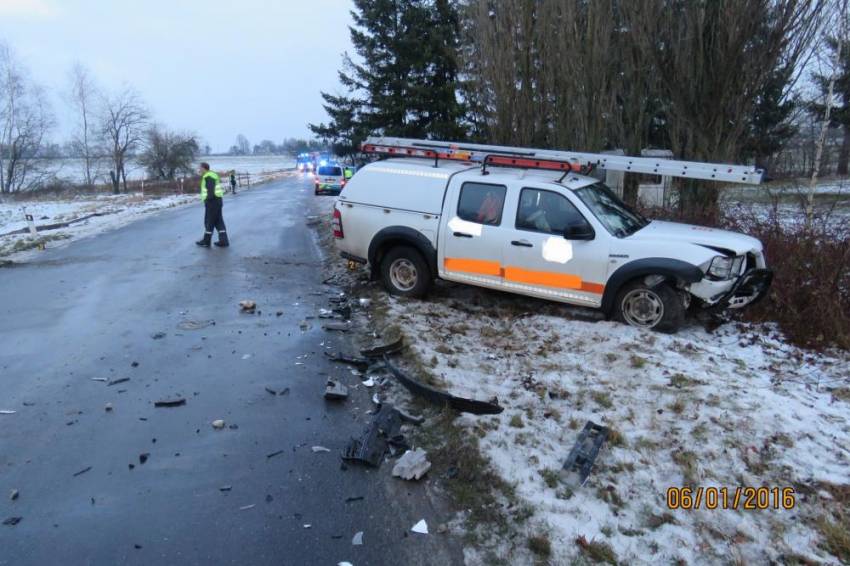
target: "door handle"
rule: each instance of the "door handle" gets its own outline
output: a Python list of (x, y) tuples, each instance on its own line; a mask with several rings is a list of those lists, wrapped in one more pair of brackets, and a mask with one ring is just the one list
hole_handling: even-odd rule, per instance
[(472, 238), (474, 237), (470, 234), (459, 232), (453, 232), (453, 236), (457, 237)]
[(529, 247), (529, 248), (533, 247), (533, 244), (525, 240), (513, 240), (515, 241), (511, 241), (511, 244), (515, 246), (524, 247)]

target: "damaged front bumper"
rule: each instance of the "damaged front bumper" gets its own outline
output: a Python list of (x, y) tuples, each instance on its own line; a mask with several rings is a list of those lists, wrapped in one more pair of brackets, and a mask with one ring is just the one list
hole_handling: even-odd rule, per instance
[(690, 293), (703, 300), (704, 308), (711, 310), (738, 309), (757, 303), (766, 295), (773, 280), (773, 271), (766, 268), (752, 268), (733, 281), (710, 281), (706, 279), (691, 286)]

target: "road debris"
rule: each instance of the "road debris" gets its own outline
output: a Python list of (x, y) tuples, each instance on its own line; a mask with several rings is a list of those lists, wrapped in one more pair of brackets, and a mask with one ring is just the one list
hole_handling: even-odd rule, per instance
[(239, 508), (240, 511), (248, 510), (253, 508), (257, 505), (255, 504), (249, 504), (251, 505), (246, 505)]
[(351, 496), (347, 498), (346, 498), (345, 502), (348, 503), (365, 500), (363, 496)]
[(429, 534), (428, 530), (428, 526), (425, 520), (426, 519), (422, 519), (411, 528), (411, 531), (416, 533), (423, 534)]
[(588, 478), (595, 460), (603, 443), (608, 439), (609, 429), (588, 420), (565, 461), (560, 474), (561, 479), (566, 483), (575, 487), (584, 485)]
[(273, 452), (266, 455), (267, 459), (270, 459), (275, 457), (284, 453), (284, 450), (278, 450), (280, 451)]
[(132, 361), (130, 365), (134, 368), (139, 367), (140, 363), (136, 361)]
[(217, 430), (222, 430), (225, 426), (225, 421), (221, 419), (217, 419), (217, 420), (212, 421), (212, 427)]
[(158, 340), (162, 339), (166, 337), (166, 333), (164, 332), (156, 332), (151, 335), (152, 340)]
[(346, 364), (354, 366), (361, 371), (365, 371), (370, 365), (370, 361), (365, 358), (359, 358), (339, 353), (334, 353), (324, 352), (325, 355), (332, 361)]
[(424, 422), (425, 418), (421, 416), (416, 416), (409, 413), (403, 410), (404, 409), (396, 408), (403, 421), (416, 425), (420, 425)]
[(224, 492), (228, 492), (232, 490), (232, 486), (230, 485), (226, 485), (219, 488), (219, 491)]
[(184, 330), (199, 330), (215, 324), (215, 320), (206, 320), (202, 321), (190, 320), (187, 319), (178, 324), (178, 328)]
[(19, 490), (13, 488), (10, 492), (9, 498), (12, 502), (13, 501), (17, 500), (19, 496)]
[(353, 437), (341, 455), (344, 460), (361, 462), (373, 467), (379, 467), (386, 452), (391, 449), (394, 453), (408, 448), (406, 441), (400, 433), (401, 418), (392, 405), (386, 404), (380, 407), (363, 433), (358, 439)]
[(370, 376), (369, 378), (362, 382), (362, 383), (365, 387), (370, 388), (375, 386), (376, 382), (374, 378)]
[(349, 396), (348, 388), (342, 384), (332, 380), (327, 380), (326, 389), (323, 397), (328, 400), (344, 400)]
[(384, 356), (384, 363), (395, 378), (413, 394), (420, 396), (433, 403), (439, 405), (447, 404), (458, 411), (476, 414), (500, 414), (504, 409), (496, 401), (490, 402), (458, 397), (431, 387), (411, 378), (389, 362), (388, 358)]
[(143, 453), (139, 455), (139, 459), (140, 465), (144, 465), (148, 460), (151, 454), (147, 453)]
[(364, 349), (360, 351), (361, 355), (367, 358), (380, 358), (384, 356), (396, 353), (400, 351), (404, 348), (404, 344), (403, 337), (401, 337), (396, 340), (388, 344), (376, 346), (369, 349)]
[(360, 531), (356, 533), (352, 539), (352, 545), (356, 546), (360, 546), (363, 545), (363, 535), (364, 535), (363, 531)]
[(90, 471), (92, 468), (93, 467), (89, 466), (73, 474), (73, 477), (77, 477), (82, 475)]
[(106, 378), (99, 378), (95, 377), (97, 378), (91, 378), (92, 381), (102, 382), (106, 382), (109, 380)]
[(312, 446), (311, 450), (312, 450), (313, 453), (321, 453), (330, 452), (330, 449), (327, 448), (323, 446)]
[(104, 408), (106, 412), (111, 412), (113, 411), (113, 407), (112, 403), (106, 403)]
[(394, 466), (392, 471), (392, 475), (407, 480), (420, 480), (431, 467), (431, 463), (427, 459), (427, 453), (419, 447), (412, 451), (408, 450), (398, 460)]
[(120, 378), (112, 380), (107, 383), (107, 386), (112, 386), (130, 381), (130, 377), (122, 377), (124, 378)]
[(15, 517), (10, 517), (8, 518), (3, 521), (3, 525), (10, 526), (14, 526), (21, 522), (22, 518), (24, 517), (17, 516)]
[(154, 403), (155, 407), (166, 407), (164, 408), (173, 407), (177, 407), (182, 406), (186, 404), (185, 398), (177, 398), (173, 399), (160, 400)]
[(351, 328), (350, 324), (346, 322), (330, 322), (323, 324), (323, 329), (327, 331), (335, 331), (346, 332), (350, 330)]
[(7, 415), (17, 414), (16, 413), (16, 411), (12, 410), (0, 410), (0, 414)]
[(256, 302), (251, 300), (243, 300), (238, 303), (243, 312), (253, 313), (256, 309)]

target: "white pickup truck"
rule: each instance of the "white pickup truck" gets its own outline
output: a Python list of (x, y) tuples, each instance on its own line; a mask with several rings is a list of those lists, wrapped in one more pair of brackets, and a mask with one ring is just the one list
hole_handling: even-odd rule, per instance
[[(575, 164), (554, 172), (555, 160), (534, 161), (540, 169), (522, 159), (506, 160), (507, 150), (499, 153), (502, 167), (487, 167), (491, 156), (476, 164), (476, 152), (393, 149), (416, 140), (402, 140), (383, 148), (383, 153), (414, 156), (387, 159), (364, 166), (345, 186), (335, 203), (332, 223), (337, 246), (344, 258), (367, 265), (393, 295), (423, 297), (436, 278), (600, 309), (608, 316), (635, 326), (669, 332), (677, 331), (692, 300), (706, 308), (741, 308), (763, 297), (771, 282), (772, 272), (767, 269), (761, 243), (750, 236), (717, 229), (647, 219), (625, 205), (611, 190), (595, 178), (577, 173)], [(493, 151), (495, 146), (473, 146)]]

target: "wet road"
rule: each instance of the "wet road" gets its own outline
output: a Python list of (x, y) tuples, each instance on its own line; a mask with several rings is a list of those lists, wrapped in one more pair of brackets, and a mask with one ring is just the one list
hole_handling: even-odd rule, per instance
[[(338, 564), (457, 564), (457, 548), (443, 535), (419, 535), (408, 531), (422, 517), (433, 529), (447, 517), (433, 507), (424, 486), (391, 479), (387, 463), (378, 472), (357, 467), (341, 470), (338, 451), (363, 428), (370, 404), (363, 388), (343, 405), (328, 405), (322, 397), (326, 376), (336, 376), (352, 386), (359, 381), (347, 369), (325, 361), (322, 344), (338, 346), (345, 337), (323, 331), (317, 319), (303, 332), (299, 323), (327, 305), (328, 289), (321, 284), (320, 252), (304, 219), (313, 192), (307, 180), (291, 178), (225, 200), (224, 213), (233, 246), (226, 250), (197, 248), (193, 243), (201, 234), (201, 205), (168, 211), (103, 235), (44, 252), (30, 264), (0, 270), (0, 410), (15, 410), (14, 415), (0, 415), (0, 520), (22, 516), (17, 526), (0, 525), (0, 564)], [(179, 396), (188, 401), (182, 408), (154, 408), (154, 401)], [(240, 314), (237, 304), (243, 298), (257, 301), (261, 315)], [(181, 323), (212, 320), (216, 324), (193, 330), (181, 329)], [(130, 381), (111, 386), (91, 378), (126, 379)], [(364, 531), (364, 546), (351, 546), (356, 531)], [(214, 419), (224, 419), (228, 426), (219, 432), (210, 426)], [(327, 446), (331, 453), (313, 453), (312, 446)], [(13, 488), (21, 493), (15, 502), (7, 496)], [(290, 392), (274, 397), (265, 388)]]

